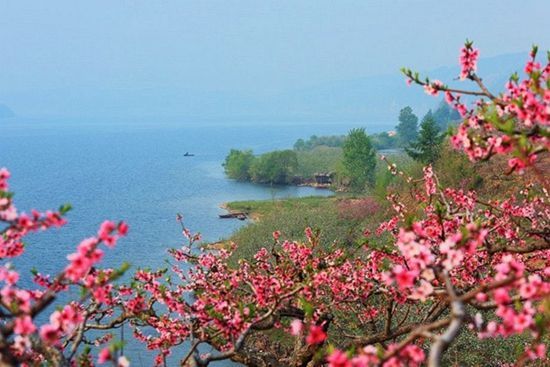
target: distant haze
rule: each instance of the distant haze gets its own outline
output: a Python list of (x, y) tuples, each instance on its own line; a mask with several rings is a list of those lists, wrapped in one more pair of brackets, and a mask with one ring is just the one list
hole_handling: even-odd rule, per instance
[(419, 70), (431, 70), (441, 78), (453, 78), (457, 71), (448, 67), (456, 64), (459, 47), (466, 38), (473, 39), (486, 59), (479, 67), (496, 87), (501, 87), (507, 72), (520, 68), (531, 45), (537, 42), (543, 51), (550, 48), (550, 27), (547, 20), (550, 4), (548, 0), (492, 1), (389, 0), (385, 1), (144, 1), (93, 1), (55, 0), (40, 2), (28, 0), (0, 0), (0, 101), (21, 116), (73, 118), (76, 123), (82, 118), (148, 118), (165, 117), (192, 120), (324, 121), (386, 121), (394, 118), (400, 107), (409, 104), (423, 112), (437, 103), (418, 90), (405, 87), (398, 71), (402, 65)]

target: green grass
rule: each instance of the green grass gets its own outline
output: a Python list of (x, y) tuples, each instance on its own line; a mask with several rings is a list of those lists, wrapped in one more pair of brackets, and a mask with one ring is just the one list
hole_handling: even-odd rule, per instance
[(239, 246), (234, 254), (235, 258), (251, 258), (260, 248), (269, 246), (273, 241), (272, 233), (277, 230), (282, 232), (282, 239), (305, 240), (304, 229), (309, 226), (314, 229), (323, 228), (322, 242), (326, 245), (340, 236), (342, 231), (334, 231), (338, 224), (335, 202), (336, 198), (314, 197), (305, 197), (280, 200), (232, 202), (227, 205), (229, 209), (248, 212), (256, 221), (236, 231), (230, 239)]
[(342, 160), (343, 153), (341, 148), (337, 147), (318, 146), (311, 150), (305, 151), (297, 151), (298, 169), (297, 174), (305, 178), (312, 178), (316, 172), (336, 172), (340, 163)]
[[(389, 191), (399, 193), (403, 200), (414, 201), (407, 194), (410, 187), (402, 178), (389, 174), (385, 162), (379, 162), (376, 172), (377, 178), (375, 187), (362, 196), (353, 196), (349, 194), (338, 194), (332, 197), (309, 197), (278, 200), (232, 202), (227, 204), (228, 209), (248, 212), (257, 220), (243, 227), (231, 236), (230, 240), (238, 245), (232, 260), (240, 258), (250, 259), (261, 247), (270, 247), (273, 243), (272, 232), (279, 229), (282, 233), (282, 239), (297, 240), (305, 240), (304, 228), (321, 229), (321, 245), (325, 247), (333, 245), (346, 249), (361, 244), (363, 238), (362, 233), (366, 227), (372, 231), (388, 214), (388, 205), (384, 198)], [(444, 355), (443, 366), (498, 366), (505, 362), (514, 362), (522, 351), (528, 339), (526, 334), (506, 339), (498, 338), (481, 340), (465, 326), (457, 340)], [(465, 157), (449, 149), (435, 165), (440, 181), (447, 186), (468, 189), (474, 188), (490, 197), (495, 197), (495, 184), (481, 179), (493, 176), (489, 168), (499, 168), (480, 163), (473, 168), (468, 164)], [(402, 153), (398, 152), (389, 156), (389, 160), (396, 163), (399, 169), (416, 178), (422, 177), (422, 166)], [(362, 334), (368, 331), (354, 329), (357, 324), (354, 315), (338, 316), (353, 333)], [(378, 210), (367, 215), (363, 207), (354, 205), (368, 199), (380, 206)], [(388, 236), (378, 238), (374, 237), (370, 245), (392, 246), (394, 241)], [(278, 330), (267, 333), (273, 340), (291, 342), (287, 335)], [(335, 329), (331, 328), (331, 341), (337, 345), (341, 337)], [(543, 367), (544, 362), (531, 362), (529, 366)], [(488, 311), (483, 317), (488, 320), (495, 316)], [(504, 181), (505, 188), (515, 182)], [(411, 321), (416, 322), (414, 314), (408, 316)], [(373, 305), (377, 307), (376, 300), (371, 300)]]
[(261, 217), (267, 215), (273, 214), (283, 210), (290, 210), (307, 208), (312, 209), (326, 208), (335, 202), (338, 197), (344, 197), (341, 195), (336, 196), (327, 197), (317, 196), (312, 196), (297, 198), (293, 198), (269, 200), (260, 200), (236, 201), (227, 203), (226, 207), (231, 210), (247, 212), (251, 214), (255, 214)]
[(321, 231), (320, 244), (324, 247), (335, 246), (347, 248), (352, 248), (361, 241), (363, 231), (367, 226), (371, 229), (378, 222), (385, 211), (383, 210), (373, 215), (363, 215), (360, 211), (358, 216), (350, 218), (342, 213), (342, 208), (346, 203), (353, 202), (359, 199), (348, 194), (340, 194), (330, 197), (309, 197), (278, 200), (254, 201), (242, 201), (227, 203), (227, 208), (231, 210), (248, 212), (255, 221), (243, 227), (234, 233), (229, 239), (237, 244), (237, 249), (233, 256), (237, 258), (243, 258), (250, 259), (260, 248), (270, 246), (273, 242), (272, 233), (277, 230), (281, 232), (281, 239), (298, 240), (306, 240), (304, 232), (306, 227)]

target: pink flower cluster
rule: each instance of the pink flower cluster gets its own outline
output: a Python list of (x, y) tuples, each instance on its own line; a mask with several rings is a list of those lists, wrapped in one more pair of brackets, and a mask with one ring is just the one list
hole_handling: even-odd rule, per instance
[[(73, 282), (78, 282), (78, 280), (84, 277), (96, 263), (100, 262), (104, 254), (103, 250), (99, 249), (98, 246), (101, 242), (105, 243), (108, 247), (114, 247), (118, 239), (126, 234), (128, 230), (128, 226), (124, 222), (120, 222), (117, 226), (114, 222), (108, 221), (104, 221), (101, 225), (97, 237), (91, 237), (84, 240), (77, 246), (77, 252), (68, 255), (67, 258), (71, 263), (65, 268), (65, 276)], [(118, 235), (114, 233), (118, 231)]]
[(429, 95), (433, 96), (437, 96), (439, 92), (444, 86), (442, 82), (438, 80), (434, 80), (433, 82), (428, 83), (424, 86), (425, 92)]
[(388, 352), (396, 354), (388, 358), (380, 358), (378, 349), (371, 345), (365, 347), (356, 355), (352, 357), (336, 348), (326, 359), (329, 367), (373, 367), (377, 366), (388, 367), (402, 367), (406, 366), (415, 367), (421, 366), (425, 359), (425, 353), (421, 348), (413, 344), (408, 345), (400, 350), (395, 349), (397, 345), (393, 344), (388, 347)]
[[(531, 235), (519, 223), (529, 223), (529, 229), (544, 228), (550, 224), (550, 212), (544, 209), (548, 199), (532, 194), (534, 187), (523, 187), (521, 197), (481, 204), (475, 193), (440, 187), (433, 169), (429, 166), (424, 169), (423, 187), (414, 194), (423, 214), (410, 223), (404, 214), (412, 211), (394, 195), (391, 199), (397, 215), (381, 226), (377, 234), (381, 237), (386, 230), (394, 237), (394, 246), (389, 249), (366, 248), (364, 253), (349, 258), (342, 249), (322, 250), (319, 246), (319, 235), (309, 228), (305, 229), (307, 242), (282, 241), (280, 231), (273, 234), (273, 249), (261, 248), (250, 261), (242, 260), (230, 267), (231, 252), (223, 250), (215, 252), (197, 252), (190, 248), (170, 252), (177, 262), (192, 260), (197, 265), (186, 270), (174, 265), (172, 269), (182, 283), (162, 282), (163, 273), (140, 271), (136, 275), (138, 293), (149, 295), (138, 303), (143, 305), (153, 301), (163, 305), (168, 312), (163, 316), (139, 317), (155, 330), (147, 335), (138, 327), (135, 335), (149, 347), (159, 351), (158, 363), (185, 339), (212, 344), (222, 352), (228, 353), (238, 347), (238, 340), (256, 325), (265, 325), (272, 316), (290, 309), (312, 309), (290, 323), (290, 333), (314, 348), (322, 348), (329, 340), (330, 325), (325, 316), (334, 312), (353, 313), (363, 327), (385, 315), (380, 310), (369, 305), (368, 300), (375, 295), (382, 295), (386, 301), (400, 307), (433, 302), (447, 295), (443, 275), (447, 273), (457, 292), (463, 292), (464, 302), (476, 307), (494, 304), (496, 319), (484, 325), (482, 321), (469, 325), (482, 337), (510, 336), (528, 330), (536, 336), (535, 318), (542, 310), (539, 304), (550, 292), (547, 280), (550, 267), (549, 249), (529, 249), (541, 239), (535, 230)], [(373, 347), (368, 346), (356, 353), (346, 353), (336, 348), (326, 356), (329, 366), (405, 366), (423, 364), (426, 352), (416, 344), (418, 336), (405, 345), (391, 345), (373, 354)], [(272, 320), (272, 328), (282, 328), (282, 320)], [(524, 301), (522, 309), (513, 306), (516, 299)], [(193, 302), (183, 302), (191, 293)], [(140, 305), (137, 312), (146, 308)]]
[[(517, 75), (512, 76), (506, 86), (505, 91), (497, 96), (491, 94), (475, 73), (479, 53), (469, 41), (461, 50), (460, 62), (461, 68), (461, 79), (469, 78), (477, 83), (481, 90), (473, 92), (448, 88), (438, 81), (422, 81), (408, 69), (404, 70), (408, 80), (423, 85), (428, 94), (435, 95), (440, 91), (444, 92), (447, 103), (457, 110), (464, 119), (451, 139), (452, 145), (465, 151), (472, 161), (485, 160), (496, 154), (503, 155), (512, 154), (508, 162), (511, 171), (523, 172), (525, 168), (535, 164), (539, 155), (548, 151), (550, 145), (548, 128), (550, 124), (550, 61), (543, 65), (536, 61), (537, 47), (534, 48), (525, 67), (526, 77), (521, 81)], [(461, 101), (462, 96), (472, 94), (483, 97), (470, 108)]]
[(477, 62), (479, 55), (479, 51), (473, 47), (471, 42), (466, 42), (465, 46), (461, 50), (459, 59), (459, 63), (461, 67), (460, 79), (464, 80), (466, 78), (471, 76), (477, 69)]
[(61, 311), (56, 311), (50, 315), (50, 323), (43, 325), (40, 329), (40, 336), (45, 343), (53, 345), (58, 343), (62, 335), (68, 335), (72, 333), (79, 324), (83, 322), (82, 310), (75, 304), (65, 306)]
[[(97, 308), (96, 300), (101, 292), (112, 288), (110, 275), (112, 270), (100, 270), (95, 268), (103, 256), (103, 251), (97, 247), (103, 242), (112, 248), (120, 237), (127, 233), (128, 227), (123, 221), (117, 225), (107, 220), (101, 225), (97, 236), (82, 241), (78, 246), (76, 252), (68, 256), (69, 264), (64, 271), (53, 278), (36, 272), (33, 280), (41, 289), (25, 289), (20, 286), (20, 275), (10, 263), (2, 264), (0, 268), (0, 305), (2, 313), (0, 325), (5, 341), (0, 348), (0, 355), (7, 360), (25, 361), (31, 363), (21, 365), (37, 365), (48, 360), (43, 351), (49, 348), (57, 349), (61, 356), (69, 342), (81, 343), (81, 339), (76, 338), (79, 328), (83, 327), (84, 318), (92, 316)], [(25, 236), (32, 232), (42, 231), (52, 227), (60, 227), (66, 223), (63, 214), (71, 207), (63, 206), (59, 212), (48, 211), (44, 213), (32, 210), (30, 214), (18, 212), (13, 202), (8, 183), (10, 173), (6, 168), (0, 168), (0, 220), (4, 225), (0, 233), (0, 260), (17, 257), (23, 254), (23, 241)], [(57, 297), (60, 292), (66, 291), (75, 285), (85, 287), (86, 293), (93, 296), (88, 304), (83, 301), (70, 303), (52, 313), (48, 322), (40, 326), (36, 322), (36, 316), (47, 308)]]
[[(418, 73), (414, 73), (409, 69), (402, 69), (408, 84), (413, 82), (422, 86), (428, 94), (436, 96), (440, 91), (444, 93), (445, 101), (458, 111), (463, 120), (456, 132), (451, 138), (451, 142), (456, 148), (464, 150), (472, 161), (486, 160), (495, 155), (509, 155), (508, 164), (511, 171), (523, 172), (526, 168), (534, 165), (540, 160), (536, 158), (550, 149), (549, 135), (550, 115), (550, 60), (544, 65), (535, 60), (538, 49), (534, 47), (524, 69), (526, 76), (522, 81), (517, 75), (513, 75), (505, 87), (505, 91), (497, 95), (491, 93), (476, 73), (479, 51), (473, 47), (472, 42), (466, 42), (460, 53), (459, 61), (461, 66), (460, 79), (471, 79), (479, 86), (479, 90), (474, 91), (451, 88), (439, 81), (421, 80)], [(482, 97), (469, 107), (463, 101), (463, 97), (470, 95)]]

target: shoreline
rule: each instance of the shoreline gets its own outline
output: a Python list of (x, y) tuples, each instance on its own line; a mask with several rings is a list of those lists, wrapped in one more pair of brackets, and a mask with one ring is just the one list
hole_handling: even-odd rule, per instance
[[(278, 207), (280, 211), (289, 204), (296, 205), (295, 203), (300, 202), (333, 200), (340, 196), (337, 191), (332, 191), (332, 195), (327, 196), (321, 195), (314, 195), (299, 197), (289, 197), (273, 199), (234, 200), (218, 204), (218, 208), (223, 210), (228, 214), (235, 214), (235, 217), (218, 218), (221, 219), (231, 219), (236, 220), (238, 214), (245, 214), (246, 218), (241, 228), (252, 225), (253, 226), (261, 222), (264, 215), (268, 215), (272, 212), (274, 207)], [(203, 249), (215, 251), (223, 249), (230, 249), (232, 242), (233, 235), (239, 230), (236, 230), (228, 236), (209, 243), (205, 243), (201, 245)], [(218, 215), (225, 215), (221, 213)]]
[[(206, 250), (217, 251), (231, 248), (231, 243), (230, 239), (233, 233), (226, 239), (218, 240), (218, 241), (201, 244), (201, 247)], [(228, 207), (229, 202), (223, 202), (217, 206), (225, 211), (229, 214), (243, 213), (242, 211), (234, 210)], [(259, 215), (253, 214), (246, 212), (246, 217), (245, 221), (249, 221), (247, 224), (255, 223), (259, 221)], [(218, 218), (221, 219), (238, 219), (236, 218)]]
[[(223, 202), (218, 206), (219, 208), (224, 210), (229, 214), (236, 214), (243, 213), (243, 211), (246, 215), (246, 220), (253, 223), (260, 221), (260, 217), (259, 213), (252, 211), (242, 210), (238, 210), (229, 208), (229, 203), (231, 202)], [(253, 201), (263, 201), (261, 200), (250, 200)], [(230, 219), (236, 219), (234, 218), (227, 218)]]

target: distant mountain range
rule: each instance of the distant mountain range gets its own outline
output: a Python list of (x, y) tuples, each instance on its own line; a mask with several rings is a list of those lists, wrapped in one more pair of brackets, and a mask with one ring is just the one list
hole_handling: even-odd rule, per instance
[[(419, 116), (437, 105), (438, 101), (427, 95), (417, 86), (407, 87), (402, 75), (398, 71), (392, 74), (328, 82), (302, 89), (288, 91), (275, 95), (263, 96), (224, 92), (209, 92), (190, 90), (182, 88), (162, 88), (111, 90), (93, 90), (84, 88), (80, 90), (30, 91), (24, 93), (0, 95), (0, 99), (17, 108), (21, 115), (40, 116), (119, 118), (176, 118), (180, 120), (251, 121), (342, 122), (387, 123), (393, 125), (401, 108), (410, 105)], [(501, 90), (512, 72), (520, 71), (528, 53), (517, 53), (482, 59), (479, 63), (479, 72), (489, 87), (497, 91)], [(421, 74), (453, 85), (459, 82), (452, 82), (459, 74), (458, 67), (442, 67)], [(461, 83), (460, 87), (476, 87), (470, 83)], [(0, 116), (10, 110), (0, 106)]]
[[(267, 111), (266, 115), (280, 113), (281, 117), (290, 117), (306, 119), (318, 119), (364, 121), (396, 121), (400, 108), (409, 105), (419, 114), (423, 114), (436, 105), (438, 101), (424, 93), (420, 87), (416, 86), (407, 87), (403, 76), (397, 73), (393, 75), (384, 75), (332, 82), (301, 90), (294, 91), (277, 96), (264, 102), (263, 110)], [(480, 60), (478, 67), (479, 72), (490, 89), (496, 91), (501, 91), (509, 77), (515, 71), (521, 71), (521, 66), (525, 59), (525, 54), (512, 54)], [(456, 79), (459, 74), (459, 67), (443, 67), (421, 74), (432, 79), (439, 79), (450, 85), (468, 89), (475, 88), (474, 83), (466, 82), (460, 83)]]

